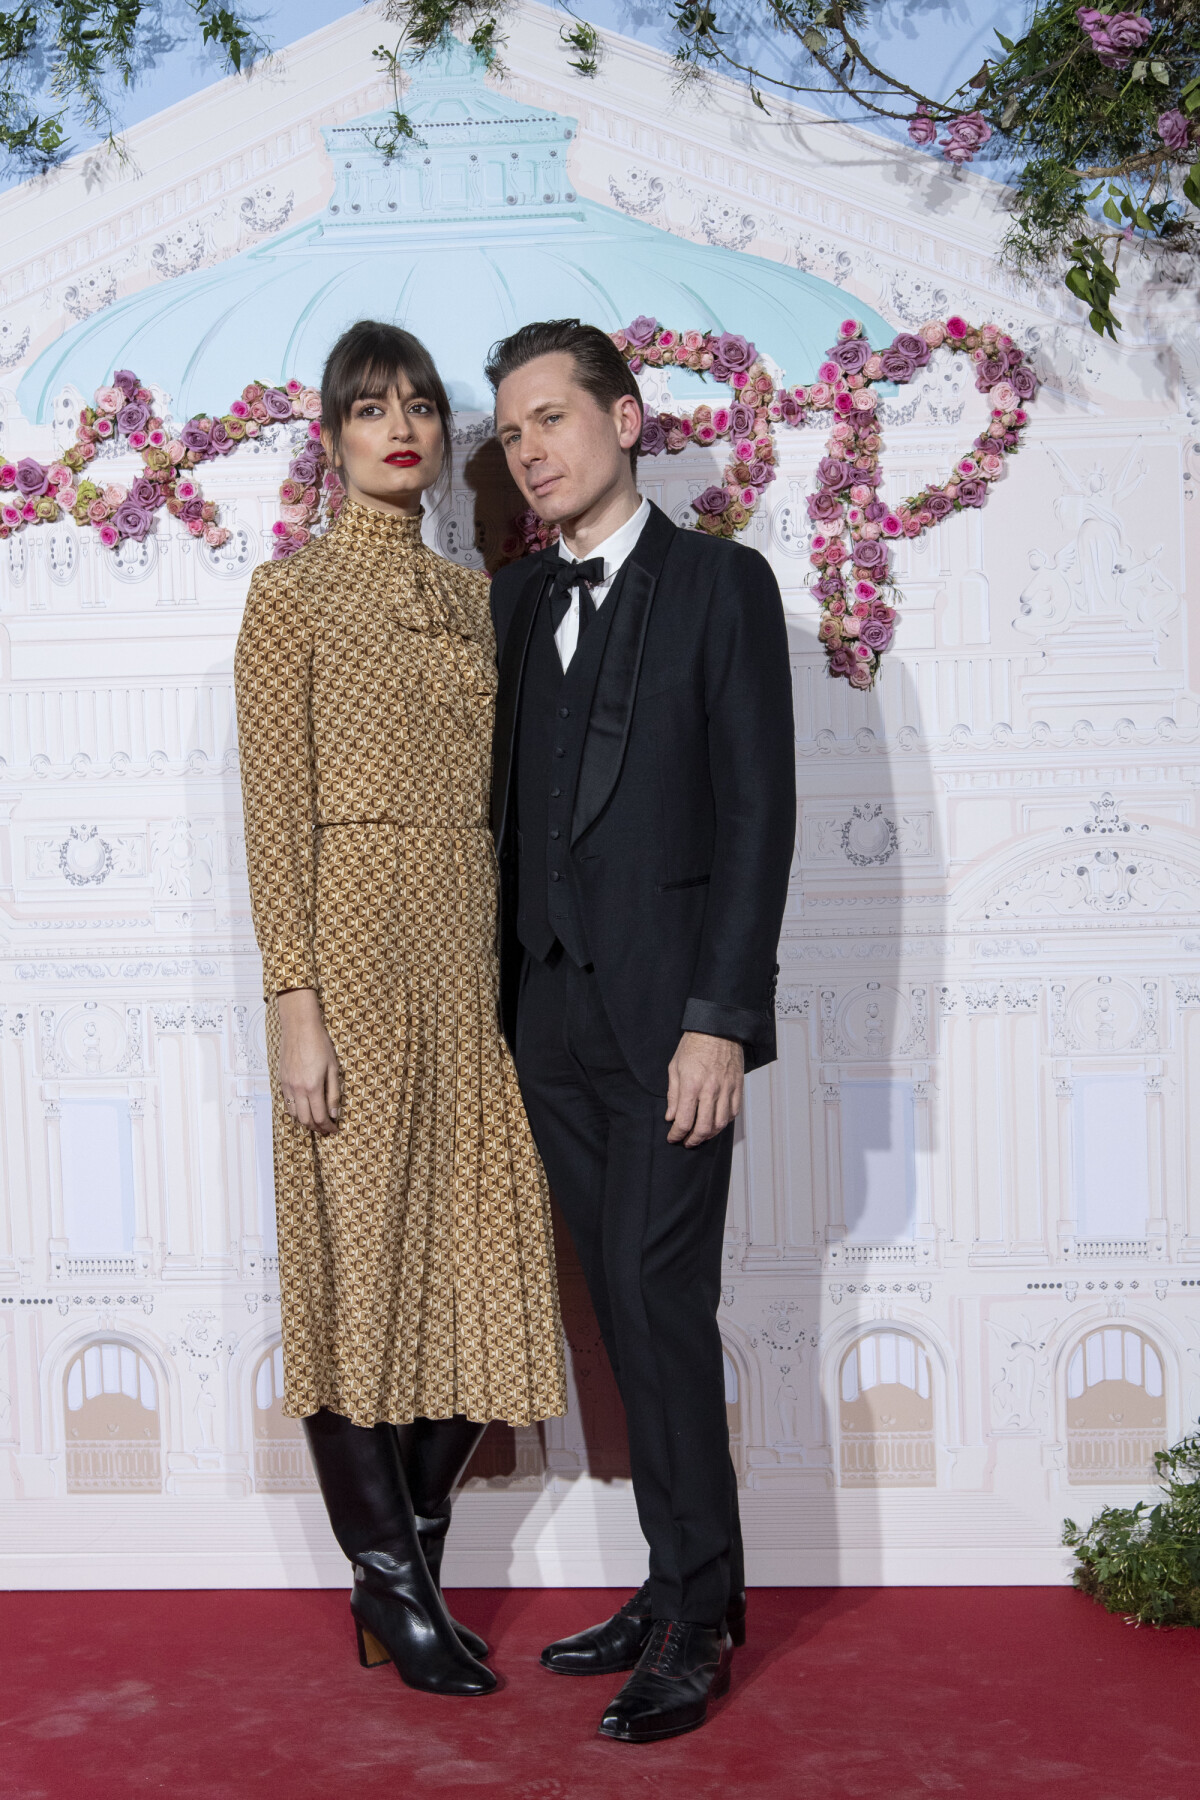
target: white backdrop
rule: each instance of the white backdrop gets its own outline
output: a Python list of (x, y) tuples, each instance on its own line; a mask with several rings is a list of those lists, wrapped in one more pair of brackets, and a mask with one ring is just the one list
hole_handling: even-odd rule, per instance
[[(996, 321), (1034, 352), (1044, 387), (1025, 447), (982, 514), (961, 516), (902, 553), (903, 624), (876, 696), (828, 681), (807, 593), (804, 506), (820, 434), (781, 433), (783, 470), (748, 537), (773, 560), (792, 619), (800, 824), (781, 954), (779, 1063), (751, 1080), (730, 1211), (721, 1323), (752, 1581), (1038, 1582), (1063, 1578), (1060, 1520), (1145, 1493), (1151, 1455), (1200, 1412), (1200, 835), (1200, 647), (1185, 608), (1187, 522), (1195, 520), (1196, 317), (1185, 296), (1130, 295), (1120, 348), (1096, 341), (1058, 292), (1019, 289), (993, 260), (1004, 222), (991, 185), (786, 108), (767, 121), (731, 86), (694, 105), (675, 100), (665, 59), (613, 38), (600, 84), (579, 84), (556, 51), (557, 19), (526, 5), (512, 25), (509, 95), (580, 120), (569, 169), (579, 195), (677, 234), (809, 271), (903, 328), (951, 311)], [(248, 918), (229, 666), (251, 566), (265, 551), (286, 454), (266, 449), (211, 466), (204, 485), (236, 530), (226, 551), (200, 550), (174, 526), (117, 558), (69, 524), (28, 530), (1, 545), (0, 880), (0, 1171), (0, 1560), (10, 1585), (261, 1585), (345, 1580), (296, 1435), (276, 1402), (278, 1323), (259, 969)], [(7, 267), (0, 292), (0, 450), (11, 459), (61, 448), (81, 398), (67, 387), (46, 426), (22, 417), (14, 394), (23, 369), (67, 328), (141, 289), (158, 289), (322, 211), (333, 181), (321, 130), (383, 103), (370, 58), (380, 24), (366, 12), (296, 45), (265, 80), (222, 83), (132, 132), (133, 165), (121, 174), (87, 159), (0, 198)], [(642, 1551), (600, 1357), (568, 1272), (576, 1398), (570, 1418), (494, 1443), (459, 1508), (450, 1579), (489, 1583), (637, 1581)], [(974, 434), (975, 391), (937, 362), (886, 408), (888, 495), (912, 494)], [(645, 491), (680, 518), (712, 465), (693, 455), (644, 465)], [(434, 542), (469, 543), (462, 488), (457, 519), (432, 521)]]

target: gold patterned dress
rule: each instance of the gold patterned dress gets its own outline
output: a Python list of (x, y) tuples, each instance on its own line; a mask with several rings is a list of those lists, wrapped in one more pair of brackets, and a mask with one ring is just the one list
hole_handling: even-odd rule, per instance
[(291, 558), (258, 567), (252, 580), (235, 661), (245, 832), (254, 921), (263, 960), (272, 1070), (278, 1066), (278, 991), (315, 986), (343, 1076), (340, 1129), (323, 1139), (293, 1122), (272, 1079), (286, 1414), (298, 1418), (325, 1406), (360, 1425), (455, 1415), (524, 1424), (565, 1411), (565, 1384), (547, 1188), (496, 1014), (496, 866), (487, 821), (495, 662), (486, 578), (443, 560), (421, 544), (420, 522), (346, 502), (334, 528)]

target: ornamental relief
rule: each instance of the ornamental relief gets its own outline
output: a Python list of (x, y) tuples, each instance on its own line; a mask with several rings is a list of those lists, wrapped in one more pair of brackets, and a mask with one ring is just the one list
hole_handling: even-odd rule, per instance
[(865, 801), (848, 807), (804, 807), (801, 829), (801, 861), (804, 868), (845, 870), (849, 867), (862, 870), (883, 866), (896, 859), (929, 863), (933, 861), (933, 809), (904, 807), (889, 803)]

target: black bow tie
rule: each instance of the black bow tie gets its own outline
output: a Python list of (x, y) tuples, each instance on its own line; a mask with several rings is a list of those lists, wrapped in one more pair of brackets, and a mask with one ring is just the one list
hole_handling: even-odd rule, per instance
[(568, 561), (555, 550), (553, 564), (547, 559), (553, 577), (550, 599), (552, 631), (557, 631), (570, 606), (571, 588), (580, 586), (579, 635), (583, 635), (595, 614), (596, 609), (589, 590), (590, 584), (599, 584), (604, 580), (605, 570), (604, 559), (598, 556), (585, 561)]

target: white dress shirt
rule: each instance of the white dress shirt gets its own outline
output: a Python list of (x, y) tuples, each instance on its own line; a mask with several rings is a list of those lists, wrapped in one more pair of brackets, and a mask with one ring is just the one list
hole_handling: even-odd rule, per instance
[[(590, 585), (591, 601), (598, 610), (610, 591), (614, 580), (635, 546), (650, 515), (650, 502), (643, 498), (638, 509), (630, 519), (579, 561), (601, 556), (604, 560), (604, 580)], [(555, 633), (555, 639), (563, 669), (567, 669), (577, 647), (579, 637), (580, 591), (577, 587), (572, 589), (570, 603)], [(569, 561), (577, 560), (560, 536), (559, 551), (561, 557)]]

